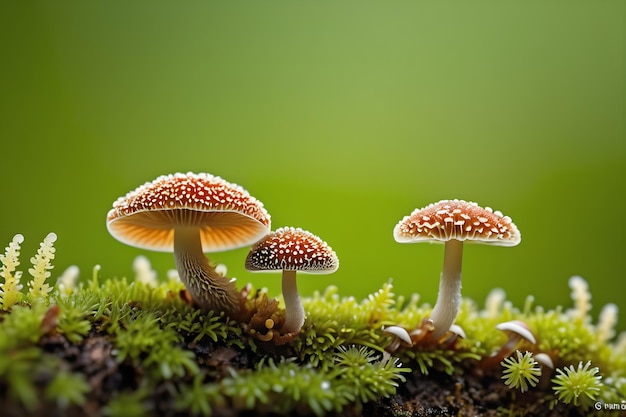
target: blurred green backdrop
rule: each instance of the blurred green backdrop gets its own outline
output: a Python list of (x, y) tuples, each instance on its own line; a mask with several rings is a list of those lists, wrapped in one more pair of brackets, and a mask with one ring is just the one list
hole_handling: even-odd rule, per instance
[[(82, 277), (90, 276), (92, 265), (102, 264), (102, 276), (130, 276), (135, 255), (146, 254), (162, 277), (174, 264), (172, 255), (129, 248), (107, 235), (104, 218), (114, 199), (161, 174), (183, 171), (209, 172), (244, 186), (267, 206), (275, 228), (286, 225), (300, 226), (325, 238), (342, 259), (339, 271), (331, 276), (302, 276), (299, 284), (304, 295), (336, 283), (341, 293), (364, 297), (392, 277), (397, 294), (421, 293), (422, 301), (434, 303), (443, 252), (439, 245), (399, 245), (392, 238), (393, 225), (415, 208), (445, 198), (464, 198), (501, 210), (515, 220), (524, 238), (517, 248), (467, 246), (464, 262), (464, 294), (482, 303), (491, 288), (501, 286), (518, 306), (529, 293), (548, 308), (569, 303), (568, 277), (577, 274), (587, 279), (593, 292), (594, 314), (608, 301), (620, 305), (621, 329), (626, 328), (626, 273), (621, 269), (626, 245), (624, 181), (626, 177), (625, 2), (441, 2), (123, 2), (1, 2), (0, 11), (0, 127), (2, 180), (0, 214), (0, 242), (4, 248), (16, 232), (24, 234), (22, 265), (24, 272), (43, 237), (52, 230), (58, 234), (55, 276), (72, 264), (80, 266)], [(248, 274), (242, 266), (247, 249), (211, 255), (212, 260), (228, 264), (230, 274), (278, 294), (280, 275)]]

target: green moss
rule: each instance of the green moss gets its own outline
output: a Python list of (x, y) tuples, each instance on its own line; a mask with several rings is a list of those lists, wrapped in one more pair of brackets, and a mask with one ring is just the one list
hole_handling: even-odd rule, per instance
[(579, 406), (585, 409), (585, 410), (593, 406), (600, 391), (603, 385), (601, 381), (602, 377), (598, 374), (600, 370), (596, 367), (590, 368), (591, 362), (589, 361), (584, 365), (580, 361), (577, 368), (571, 365), (563, 370), (557, 369), (558, 375), (553, 380), (554, 386), (554, 390), (559, 400), (567, 404), (573, 403), (575, 406)]
[[(595, 401), (618, 404), (626, 397), (626, 336), (615, 338), (610, 308), (595, 325), (589, 314), (588, 295), (578, 281), (572, 308), (546, 309), (533, 305), (532, 297), (518, 310), (498, 290), (490, 295), (483, 309), (471, 300), (464, 300), (456, 323), (464, 329), (466, 338), (450, 338), (444, 343), (403, 343), (384, 331), (385, 326), (400, 326), (412, 332), (430, 312), (430, 305), (420, 305), (418, 296), (396, 296), (389, 281), (380, 290), (361, 301), (349, 296), (340, 296), (335, 286), (302, 299), (308, 317), (300, 334), (283, 345), (261, 340), (255, 329), (217, 313), (203, 313), (185, 301), (183, 284), (174, 278), (158, 283), (148, 280), (120, 278), (102, 279), (96, 267), (92, 278), (78, 285), (66, 276), (53, 288), (39, 278), (36, 292), (22, 292), (15, 281), (18, 250), (13, 246), (2, 259), (11, 259), (2, 276), (13, 280), (11, 299), (0, 312), (0, 406), (8, 415), (58, 413), (90, 414), (94, 407), (104, 416), (174, 414), (209, 416), (222, 408), (259, 413), (304, 414), (360, 413), (366, 406), (398, 394), (410, 378), (426, 378), (441, 373), (459, 378), (480, 375), (500, 383), (503, 390), (520, 387), (513, 399), (535, 394), (572, 414), (582, 413)], [(508, 320), (524, 321), (538, 341), (519, 343), (517, 356), (508, 355), (488, 366), (489, 360), (506, 342), (508, 337), (494, 326)], [(248, 303), (274, 311), (277, 305), (268, 302), (266, 294), (246, 288)], [(532, 355), (545, 352), (553, 360), (555, 370), (543, 368), (541, 376)], [(524, 415), (525, 401), (513, 401), (505, 408), (510, 415)], [(47, 277), (51, 256), (40, 261), (39, 277)], [(271, 316), (278, 320), (285, 313), (279, 309)], [(583, 379), (590, 383), (581, 389)], [(55, 253), (49, 245), (48, 254)]]
[(537, 384), (541, 375), (541, 369), (538, 363), (535, 361), (531, 352), (527, 352), (523, 354), (518, 350), (515, 357), (510, 357), (504, 360), (501, 364), (504, 369), (502, 378), (507, 386), (514, 388), (519, 388), (521, 392), (527, 391), (531, 387), (535, 387)]

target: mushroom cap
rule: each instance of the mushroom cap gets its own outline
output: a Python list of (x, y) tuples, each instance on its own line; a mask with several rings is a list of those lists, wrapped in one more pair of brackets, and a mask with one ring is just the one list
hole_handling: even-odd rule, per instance
[(533, 344), (536, 344), (536, 340), (533, 334), (529, 328), (524, 322), (517, 320), (513, 320), (501, 323), (495, 326), (495, 328), (508, 334), (513, 334), (517, 335)]
[(542, 352), (540, 353), (534, 354), (533, 357), (535, 361), (544, 366), (550, 369), (554, 369), (554, 364), (551, 358), (548, 354)]
[(409, 216), (405, 216), (394, 228), (394, 237), (397, 242), (404, 243), (413, 243), (426, 241), (435, 242), (445, 242), (453, 239), (461, 241), (469, 241), (498, 246), (514, 246), (520, 243), (521, 235), (516, 225), (512, 222), (510, 217), (504, 215), (498, 211), (493, 211), (490, 207), (482, 208), (476, 203), (456, 200), (444, 200), (431, 204), (424, 208), (414, 210)]
[(382, 328), (383, 333), (387, 333), (395, 336), (407, 344), (411, 345), (413, 344), (410, 335), (406, 329), (400, 326), (390, 325), (392, 326), (387, 326)]
[(144, 184), (113, 203), (113, 208), (107, 213), (107, 227), (112, 236), (122, 242), (132, 246), (158, 251), (172, 252), (174, 244), (174, 229), (179, 228), (194, 227), (200, 230), (202, 248), (204, 252), (214, 252), (232, 249), (252, 244), (270, 232), (270, 217), (263, 205), (240, 186), (228, 182), (219, 177), (204, 173), (177, 173), (172, 175), (164, 175)]
[(327, 274), (337, 271), (339, 264), (338, 257), (329, 245), (317, 236), (300, 228), (285, 227), (276, 230), (254, 245), (247, 256), (245, 266), (247, 270), (257, 272), (264, 272), (287, 270), (298, 271), (315, 274)]

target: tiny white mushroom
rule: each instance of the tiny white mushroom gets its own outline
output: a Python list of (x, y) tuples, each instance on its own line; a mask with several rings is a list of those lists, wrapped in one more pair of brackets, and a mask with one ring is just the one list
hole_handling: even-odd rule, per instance
[(403, 327), (391, 325), (393, 326), (389, 326), (383, 327), (382, 331), (393, 336), (394, 337), (390, 344), (386, 347), (386, 351), (393, 353), (400, 347), (401, 341), (408, 345), (412, 346), (413, 344), (411, 337), (407, 330)]
[(497, 324), (495, 328), (507, 334), (508, 338), (504, 345), (495, 353), (481, 361), (481, 366), (484, 368), (488, 368), (497, 364), (503, 359), (509, 356), (525, 341), (533, 345), (537, 344), (535, 336), (526, 324), (518, 319)]
[(408, 332), (405, 328), (398, 326), (387, 326), (383, 328), (383, 332), (395, 336), (405, 343), (410, 345), (411, 344), (412, 344), (411, 338)]
[(463, 328), (456, 324), (452, 324), (450, 328), (450, 332), (451, 332), (458, 337), (460, 337), (464, 339), (466, 338), (466, 335), (463, 329)]
[(459, 338), (465, 339), (466, 335), (462, 327), (456, 324), (452, 324), (448, 332), (437, 342), (445, 347), (453, 345)]
[[(509, 337), (509, 342), (516, 344), (522, 340), (526, 340), (532, 344), (536, 344), (536, 340), (533, 334), (525, 323), (521, 321), (517, 320), (513, 320), (506, 322), (500, 323), (494, 327), (499, 330), (505, 332)], [(511, 352), (512, 352), (516, 349), (512, 349)]]
[(546, 367), (550, 369), (554, 369), (554, 365), (552, 360), (550, 356), (548, 354), (541, 352), (543, 353), (539, 353), (532, 355), (536, 362), (537, 362), (542, 366)]

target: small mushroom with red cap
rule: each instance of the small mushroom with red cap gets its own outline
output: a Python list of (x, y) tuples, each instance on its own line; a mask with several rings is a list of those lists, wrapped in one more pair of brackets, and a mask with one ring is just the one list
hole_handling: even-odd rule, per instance
[(488, 207), (484, 209), (475, 203), (461, 200), (443, 200), (421, 209), (414, 210), (410, 215), (405, 217), (395, 226), (393, 234), (396, 241), (402, 243), (432, 242), (445, 244), (443, 267), (441, 275), (438, 297), (430, 317), (433, 329), (430, 337), (437, 341), (449, 330), (459, 311), (461, 302), (461, 278), (463, 242), (471, 242), (497, 246), (516, 246), (521, 240), (520, 232), (510, 218)]
[(115, 201), (107, 216), (107, 227), (112, 236), (128, 245), (157, 251), (174, 252), (177, 270), (182, 281), (197, 304), (204, 310), (222, 311), (232, 316), (237, 314), (239, 307), (239, 297), (234, 282), (216, 272), (203, 253), (222, 251), (250, 245), (267, 235), (271, 229), (269, 215), (261, 203), (240, 186), (228, 182), (219, 177), (204, 173), (179, 173), (158, 177)]
[(339, 262), (336, 254), (329, 245), (317, 236), (300, 228), (286, 227), (276, 230), (254, 245), (248, 254), (245, 265), (247, 270), (254, 272), (263, 272), (282, 271), (282, 290), (285, 307), (285, 321), (280, 329), (281, 333), (298, 333), (304, 323), (305, 314), (297, 288), (296, 272), (300, 272), (312, 274), (327, 274), (335, 272), (338, 268)]

